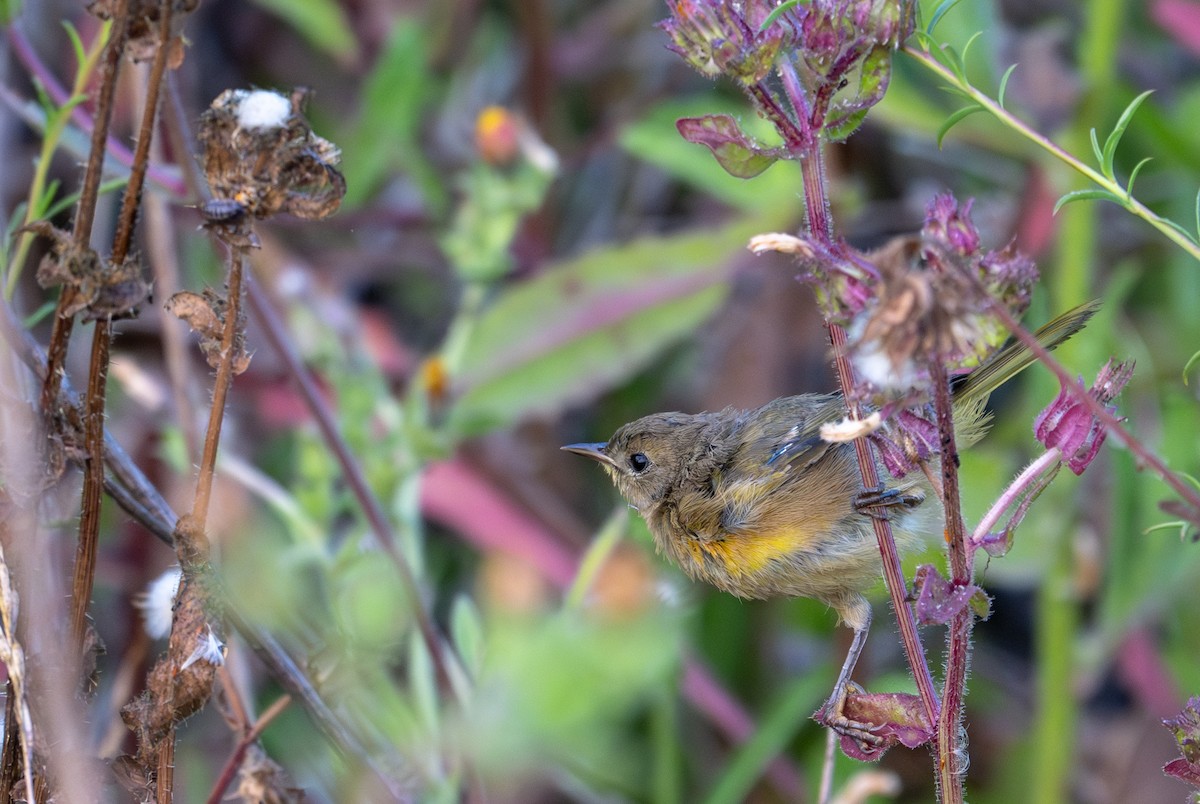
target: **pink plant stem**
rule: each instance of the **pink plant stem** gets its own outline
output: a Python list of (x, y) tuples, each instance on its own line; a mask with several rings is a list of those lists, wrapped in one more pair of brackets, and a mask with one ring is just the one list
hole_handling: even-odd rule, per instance
[[(964, 760), (966, 756), (965, 733), (962, 727), (962, 711), (974, 614), (971, 606), (963, 606), (952, 618), (949, 625), (948, 645), (942, 703), (936, 722), (936, 743), (938, 750), (938, 787), (942, 804), (961, 804), (963, 797)], [(944, 363), (935, 356), (930, 365), (937, 424), (940, 437), (945, 533), (952, 584), (962, 587), (971, 584), (973, 572), (972, 552), (967, 548), (959, 485), (959, 461), (956, 447), (950, 386)]]
[(1003, 515), (1033, 484), (1044, 472), (1058, 463), (1062, 457), (1061, 451), (1056, 447), (1048, 450), (1021, 472), (1005, 490), (978, 524), (970, 539), (970, 543), (974, 546), (982, 544), (991, 530), (995, 527)]
[[(929, 722), (936, 723), (939, 701), (911, 610), (907, 602), (908, 593), (890, 523), (880, 518), (873, 518), (873, 525), (880, 550), (886, 583), (900, 630), (903, 646)], [(824, 176), (820, 144), (816, 143), (800, 162), (804, 180), (804, 195), (810, 233), (830, 250), (837, 250), (832, 235), (832, 225), (824, 188)], [(850, 393), (854, 386), (853, 370), (846, 354), (847, 338), (844, 329), (829, 321), (828, 326), (838, 380), (847, 404), (849, 419), (861, 419), (861, 409)], [(856, 455), (865, 489), (878, 488), (880, 483), (874, 457), (866, 440), (861, 438), (854, 441)]]
[(1086, 408), (1107, 430), (1134, 454), (1140, 467), (1149, 467), (1169, 486), (1193, 508), (1193, 514), (1200, 514), (1200, 494), (1169, 468), (1136, 437), (1123, 427), (1120, 421), (1067, 371), (1035, 337), (1021, 326), (1006, 308), (997, 301), (991, 300), (991, 311), (997, 315), (1014, 336), (1024, 344), (1040, 362), (1052, 371), (1069, 394)]

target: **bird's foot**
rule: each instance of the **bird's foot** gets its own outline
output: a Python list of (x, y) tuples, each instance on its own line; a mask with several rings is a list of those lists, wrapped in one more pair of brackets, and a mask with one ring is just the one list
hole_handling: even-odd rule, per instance
[(878, 486), (871, 489), (867, 489), (855, 496), (853, 503), (855, 510), (862, 514), (878, 519), (888, 519), (891, 511), (901, 509), (905, 510), (914, 508), (924, 502), (925, 494), (919, 489), (885, 488)]

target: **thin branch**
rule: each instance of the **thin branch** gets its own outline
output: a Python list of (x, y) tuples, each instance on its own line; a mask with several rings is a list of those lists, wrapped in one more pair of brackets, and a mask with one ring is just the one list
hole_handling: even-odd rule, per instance
[(222, 336), (220, 361), (214, 382), (212, 404), (201, 457), (192, 514), (199, 532), (204, 533), (215, 473), (216, 459), (228, 392), (232, 381), (235, 357), (235, 339), (240, 327), (242, 291), (245, 257), (242, 247), (232, 247), (230, 255), (230, 267), (227, 282), (227, 298), (224, 312), (225, 318)]
[(908, 44), (901, 49), (926, 68), (948, 82), (957, 91), (961, 92), (1011, 130), (1016, 132), (1103, 189), (1125, 200), (1125, 208), (1151, 225), (1194, 258), (1200, 261), (1200, 243), (1195, 242), (1133, 197), (1117, 183), (1112, 181), (1071, 154), (1015, 116), (989, 96), (957, 76), (931, 53)]
[(1177, 474), (1168, 468), (1165, 463), (1122, 425), (1121, 420), (1116, 417), (1070, 374), (1035, 337), (1024, 328), (1003, 305), (993, 299), (990, 303), (990, 309), (1004, 324), (1014, 336), (1030, 349), (1036, 359), (1052, 371), (1058, 379), (1061, 385), (1071, 396), (1088, 409), (1089, 413), (1110, 433), (1132, 452), (1141, 467), (1148, 467), (1153, 471), (1197, 512), (1200, 512), (1200, 493)]
[[(965, 773), (965, 737), (962, 727), (962, 711), (974, 613), (970, 606), (963, 606), (952, 618), (949, 625), (947, 662), (941, 706), (936, 723), (940, 801), (944, 804), (961, 804), (963, 797), (962, 779)], [(965, 586), (972, 581), (972, 552), (967, 547), (959, 484), (959, 459), (956, 446), (950, 385), (944, 362), (936, 358), (929, 363), (939, 435), (945, 534), (952, 584)]]
[[(113, 22), (103, 58), (100, 87), (88, 161), (81, 187), (73, 229), (73, 243), (79, 249), (86, 248), (90, 241), (103, 166), (107, 136), (111, 122), (116, 87), (128, 34), (128, 9), (130, 0), (118, 0), (113, 12)], [(74, 289), (64, 285), (53, 318), (53, 327), (47, 352), (48, 368), (43, 387), (41, 402), (43, 412), (52, 421), (56, 412), (53, 407), (58, 398), (58, 391), (74, 319), (63, 314), (69, 303), (73, 301)]]
[(267, 726), (290, 704), (292, 699), (290, 695), (286, 694), (275, 701), (244, 734), (223, 767), (207, 800), (208, 804), (219, 804), (242, 763), (248, 748), (257, 741)]

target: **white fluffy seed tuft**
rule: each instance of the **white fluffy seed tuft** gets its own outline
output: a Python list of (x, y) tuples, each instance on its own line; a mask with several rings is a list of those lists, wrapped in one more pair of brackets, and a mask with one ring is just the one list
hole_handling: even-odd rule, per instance
[(242, 97), (237, 109), (237, 118), (238, 126), (243, 129), (264, 129), (283, 128), (291, 114), (291, 103), (288, 98), (278, 93), (266, 90), (254, 90), (247, 93)]
[(178, 592), (181, 576), (180, 567), (172, 567), (149, 584), (145, 593), (138, 596), (134, 601), (136, 606), (142, 610), (145, 630), (152, 639), (160, 639), (169, 635), (172, 623), (174, 600)]

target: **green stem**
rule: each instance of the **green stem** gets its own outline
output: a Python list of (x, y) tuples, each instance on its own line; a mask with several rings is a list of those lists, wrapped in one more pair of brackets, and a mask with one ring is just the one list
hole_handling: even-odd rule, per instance
[[(1075, 562), (1068, 527), (1057, 529), (1057, 543), (1051, 547), (1053, 557), (1037, 596), (1036, 663), (1038, 708), (1034, 725), (1035, 758), (1032, 802), (1047, 804), (1067, 799), (1073, 770), (1078, 707), (1072, 686), (1077, 629), (1080, 618), (1079, 602), (1071, 592)], [(1062, 138), (1066, 148), (1075, 154), (1090, 151), (1091, 127), (1108, 116), (1117, 59), (1118, 37), (1124, 13), (1124, 0), (1092, 0), (1084, 17), (1084, 30), (1076, 53), (1086, 90), (1080, 108)], [(1096, 208), (1085, 204), (1074, 204), (1060, 209), (1060, 228), (1057, 241), (1056, 268), (1048, 280), (1054, 308), (1075, 304), (1092, 297), (1092, 269), (1097, 253)], [(1140, 215), (1200, 259), (1200, 250), (1131, 198), (1129, 210)], [(1085, 189), (1096, 177), (1080, 171), (1066, 191)], [(1097, 182), (1111, 191), (1110, 182)]]
[[(1131, 196), (1127, 196), (1124, 187), (1104, 176), (1100, 171), (1089, 166), (1073, 155), (1071, 151), (1058, 145), (1000, 106), (998, 102), (967, 82), (959, 79), (952, 70), (944, 65), (931, 53), (910, 45), (902, 48), (908, 55), (986, 111), (1004, 125), (1047, 152), (1097, 186), (1127, 201), (1125, 209), (1148, 223), (1194, 258), (1200, 261), (1200, 243), (1193, 240)], [(1089, 28), (1098, 35), (1110, 29), (1108, 25)], [(1071, 147), (1078, 152), (1086, 152), (1090, 147)], [(1118, 0), (1098, 0), (1103, 3), (1112, 3)], [(1087, 50), (1086, 41), (1080, 50)]]
[[(111, 33), (112, 21), (108, 20), (103, 24), (86, 55), (83, 63), (78, 66), (71, 92), (70, 100), (54, 113), (47, 116), (45, 129), (38, 158), (35, 164), (26, 207), (23, 225), (29, 225), (42, 214), (46, 203), (44, 199), (49, 169), (64, 132), (69, 122), (75, 99), (82, 97), (93, 76), (97, 64)], [(18, 239), (13, 256), (8, 265), (4, 291), (5, 298), (11, 300), (32, 244), (33, 236), (32, 232), (23, 232)]]
[(1068, 799), (1068, 787), (1072, 772), (1075, 723), (1077, 718), (1077, 708), (1072, 689), (1074, 647), (1079, 619), (1078, 603), (1070, 592), (1072, 565), (1071, 546), (1068, 539), (1060, 539), (1056, 547), (1053, 561), (1039, 589), (1037, 600), (1037, 623), (1035, 649), (1037, 668), (1037, 716), (1034, 727), (1033, 751), (1035, 756), (1030, 801), (1036, 804), (1054, 804)]

